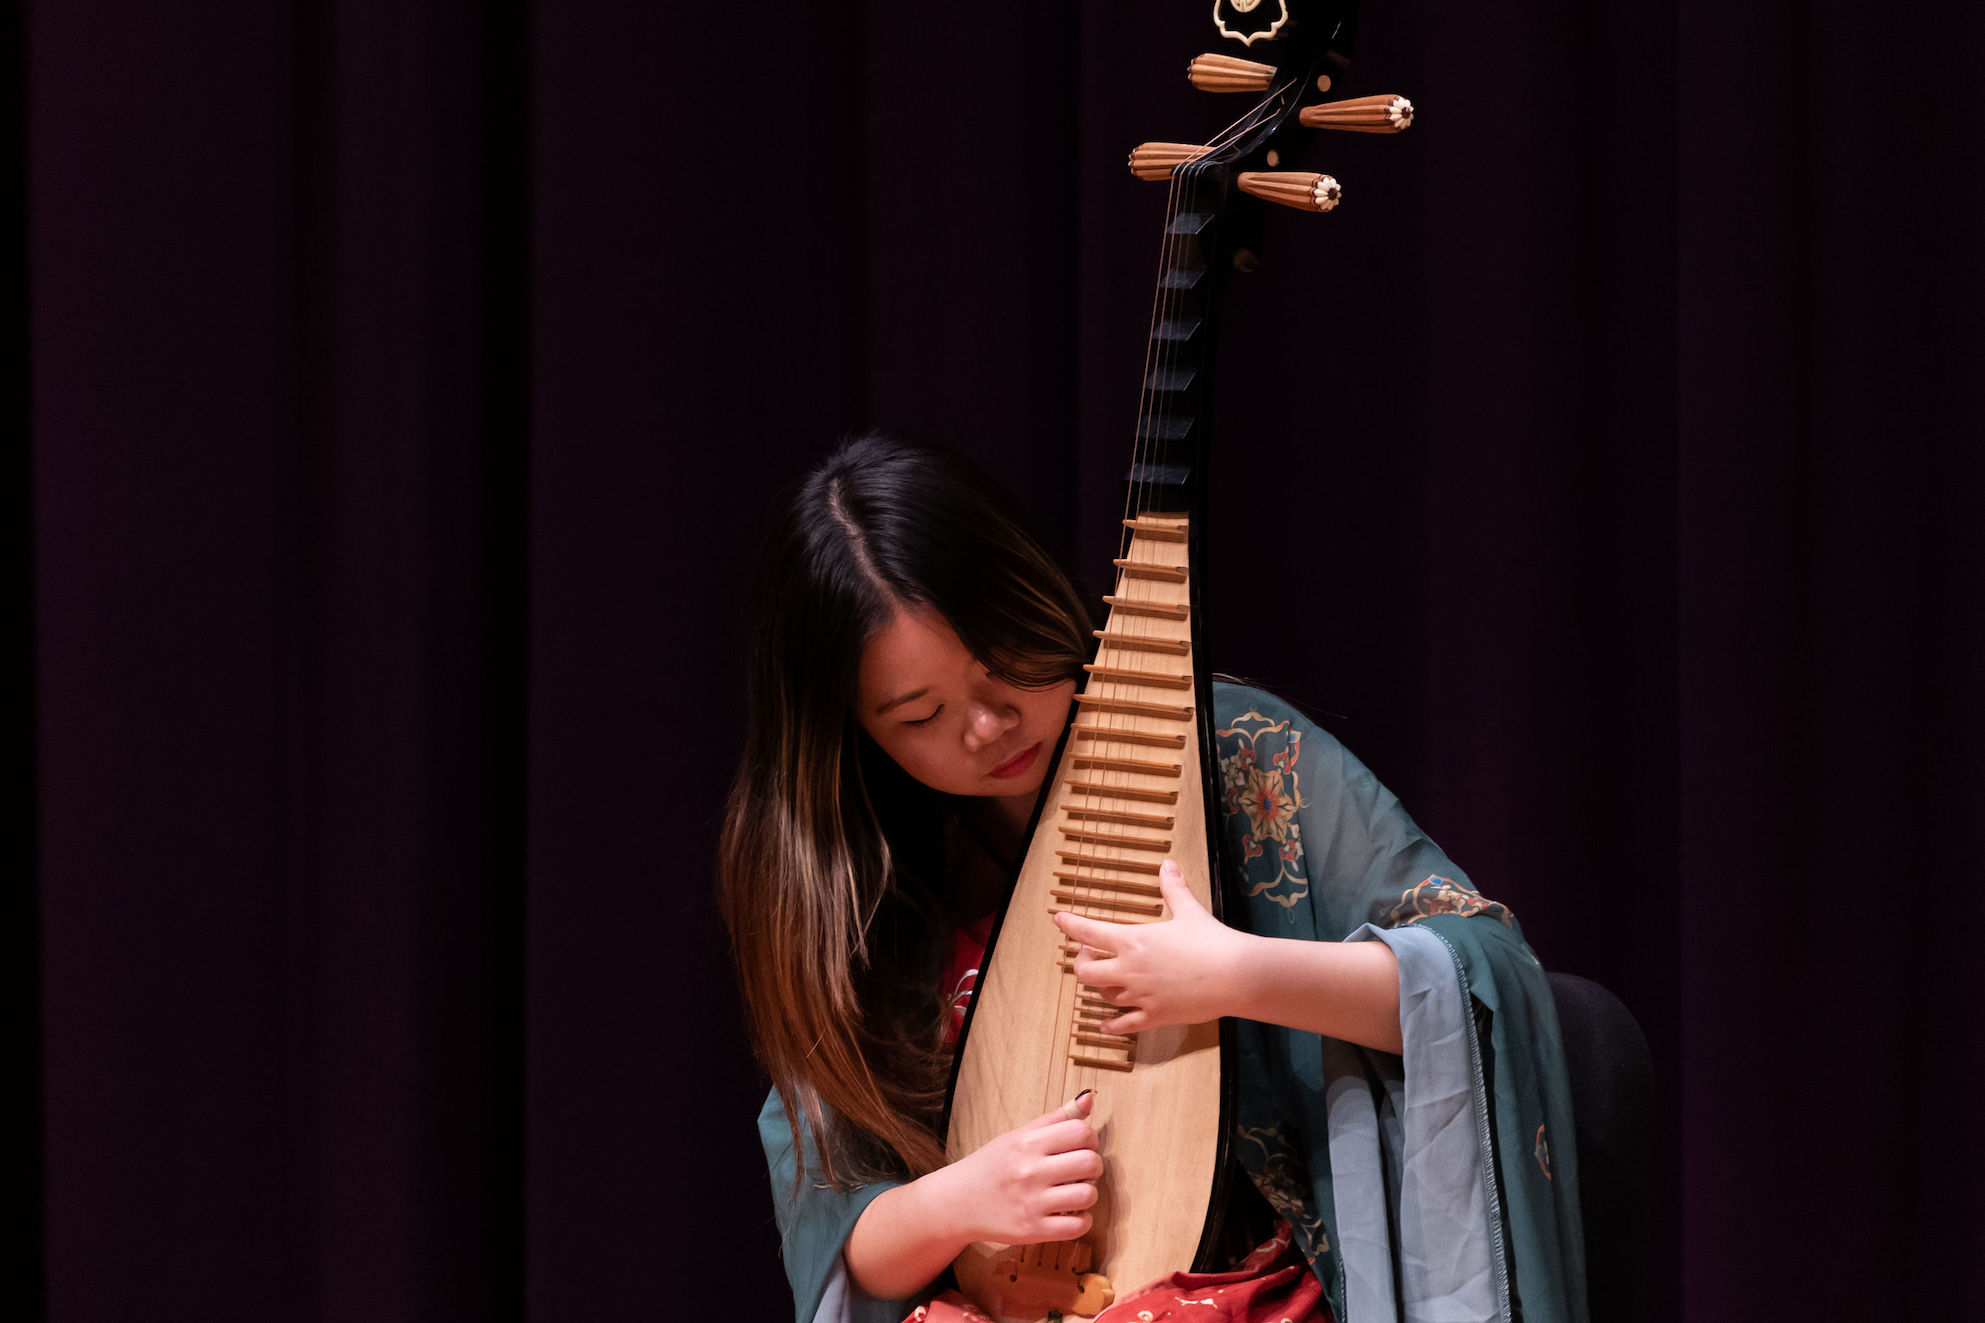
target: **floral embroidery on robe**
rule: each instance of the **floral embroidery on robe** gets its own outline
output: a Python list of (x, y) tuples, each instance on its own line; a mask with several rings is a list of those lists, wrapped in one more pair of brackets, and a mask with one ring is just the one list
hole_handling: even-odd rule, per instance
[(1436, 915), (1467, 917), (1486, 915), (1497, 920), (1505, 927), (1513, 927), (1513, 916), (1506, 906), (1485, 897), (1468, 885), (1437, 875), (1433, 875), (1402, 893), (1399, 901), (1391, 910), (1387, 919), (1387, 926), (1405, 926)]
[(1309, 881), (1303, 864), (1303, 843), (1297, 813), (1304, 806), (1299, 769), (1302, 734), (1289, 720), (1275, 721), (1252, 709), (1216, 732), (1223, 791), (1223, 807), (1228, 818), (1244, 817), (1246, 825), (1238, 832), (1241, 855), (1237, 865), (1246, 871), (1249, 896), (1262, 896), (1288, 909), (1309, 895)]

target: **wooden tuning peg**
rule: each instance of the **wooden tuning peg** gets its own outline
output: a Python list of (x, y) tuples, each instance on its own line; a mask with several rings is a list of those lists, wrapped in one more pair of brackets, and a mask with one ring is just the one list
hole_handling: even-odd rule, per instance
[(1306, 211), (1327, 212), (1336, 208), (1341, 196), (1341, 188), (1334, 178), (1326, 174), (1303, 172), (1271, 172), (1249, 171), (1239, 173), (1236, 182), (1243, 191), (1262, 199)]
[(1274, 66), (1216, 53), (1208, 53), (1195, 57), (1188, 65), (1188, 77), (1193, 86), (1203, 91), (1216, 92), (1264, 91), (1270, 87), (1275, 71)]
[(1129, 155), (1129, 168), (1137, 178), (1149, 181), (1162, 181), (1169, 178), (1176, 167), (1205, 155), (1210, 148), (1200, 145), (1175, 143), (1154, 142), (1138, 145)]
[(1405, 97), (1387, 94), (1317, 104), (1303, 108), (1299, 114), (1299, 122), (1306, 127), (1372, 133), (1393, 133), (1402, 131), (1412, 124), (1414, 113), (1413, 104)]

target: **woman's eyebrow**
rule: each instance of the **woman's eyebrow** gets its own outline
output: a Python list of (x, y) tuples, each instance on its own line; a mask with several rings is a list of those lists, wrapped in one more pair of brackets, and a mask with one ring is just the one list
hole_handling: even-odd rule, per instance
[(926, 686), (915, 691), (896, 698), (882, 704), (875, 709), (876, 715), (882, 715), (899, 706), (924, 696), (930, 691), (930, 687)]

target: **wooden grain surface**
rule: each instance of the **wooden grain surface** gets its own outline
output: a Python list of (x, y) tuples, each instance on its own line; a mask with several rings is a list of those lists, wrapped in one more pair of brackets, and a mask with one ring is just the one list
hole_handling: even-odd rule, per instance
[[(1141, 573), (1137, 566), (1186, 566), (1183, 517), (1145, 515), (1134, 527), (1096, 660), (1083, 688), (1077, 721), (1052, 776), (1043, 810), (988, 966), (981, 973), (954, 1100), (946, 1149), (953, 1161), (1090, 1088), (1106, 1167), (1089, 1244), (1096, 1270), (1121, 1292), (1192, 1264), (1215, 1181), (1220, 1100), (1218, 1024), (1159, 1029), (1117, 1043), (1092, 1031), (1105, 1014), (1073, 977), (1069, 949), (1050, 916), (1063, 906), (1108, 921), (1153, 921), (1161, 911), (1152, 874), (1156, 860), (1174, 858), (1201, 904), (1212, 905), (1193, 693), (1178, 689), (1175, 677), (1192, 671), (1190, 624), (1184, 617), (1190, 588), (1181, 575)], [(978, 1245), (956, 1264), (961, 1286), (996, 1317), (1040, 1320), (1044, 1311), (1005, 1312), (993, 1266), (1014, 1256), (1013, 1247)]]

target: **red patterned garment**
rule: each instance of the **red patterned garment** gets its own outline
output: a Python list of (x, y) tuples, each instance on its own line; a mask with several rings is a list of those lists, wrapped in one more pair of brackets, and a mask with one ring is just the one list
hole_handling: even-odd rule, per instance
[(988, 914), (978, 920), (953, 932), (947, 947), (940, 984), (950, 1012), (947, 1024), (947, 1040), (956, 1045), (983, 961), (995, 916)]
[[(1320, 1284), (1293, 1243), (1288, 1223), (1278, 1222), (1275, 1236), (1255, 1249), (1237, 1269), (1222, 1273), (1176, 1272), (1116, 1301), (1095, 1318), (1095, 1323), (1331, 1323)], [(909, 1314), (903, 1323), (990, 1323), (989, 1316), (954, 1291), (948, 1291)]]

